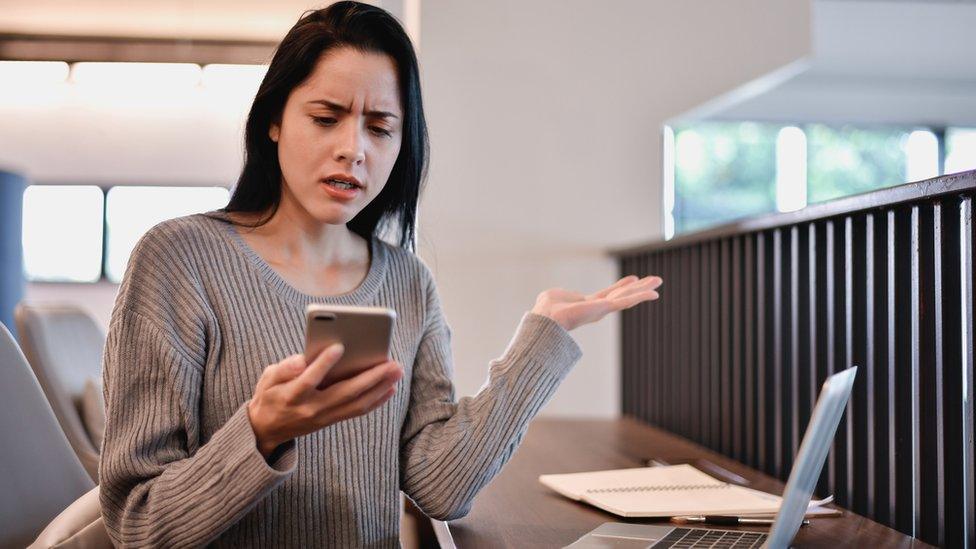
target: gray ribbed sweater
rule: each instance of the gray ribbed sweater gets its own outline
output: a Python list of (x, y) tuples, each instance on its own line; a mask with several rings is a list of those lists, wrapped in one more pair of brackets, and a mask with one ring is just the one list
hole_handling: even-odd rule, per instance
[[(131, 256), (112, 314), (104, 355), (104, 385), (107, 419), (99, 473), (103, 516), (112, 540), (122, 546), (309, 547), (398, 547), (400, 489), (430, 516), (446, 520), (466, 515), (477, 492), (497, 474), (519, 444), (529, 422), (582, 353), (569, 333), (547, 317), (526, 312), (502, 357), (491, 361), (487, 381), (477, 395), (456, 400), (452, 380), (451, 330), (442, 313), (434, 281), (428, 268), (412, 253), (373, 238), (368, 276), (356, 290), (339, 296), (315, 297), (301, 293), (283, 280), (216, 211), (170, 220), (154, 227), (140, 241)], [(372, 413), (335, 424), (286, 444), (268, 463), (257, 450), (246, 407), (264, 367), (303, 350), (305, 305), (312, 302), (391, 307), (398, 313), (391, 353), (406, 371), (391, 399)]]

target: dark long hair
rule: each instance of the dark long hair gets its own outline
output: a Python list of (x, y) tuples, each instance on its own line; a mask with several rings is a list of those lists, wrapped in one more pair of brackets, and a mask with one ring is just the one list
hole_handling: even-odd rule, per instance
[(392, 58), (397, 68), (403, 114), (401, 147), (385, 188), (347, 224), (348, 228), (368, 241), (389, 223), (399, 221), (399, 246), (412, 251), (416, 222), (415, 216), (422, 183), (426, 176), (429, 151), (429, 142), (422, 104), (418, 63), (410, 40), (397, 20), (389, 13), (381, 8), (353, 1), (341, 1), (322, 9), (305, 12), (279, 44), (257, 93), (246, 122), (244, 165), (232, 196), (223, 212), (267, 213), (263, 220), (251, 227), (265, 224), (279, 208), (281, 197), (281, 173), (276, 144), (269, 137), (270, 124), (279, 121), (290, 92), (307, 78), (318, 60), (326, 51), (343, 46), (356, 48), (360, 51), (385, 54)]

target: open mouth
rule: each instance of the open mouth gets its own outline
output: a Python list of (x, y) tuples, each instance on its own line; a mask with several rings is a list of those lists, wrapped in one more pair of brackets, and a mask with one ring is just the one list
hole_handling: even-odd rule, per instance
[(336, 179), (328, 179), (323, 182), (327, 185), (334, 188), (342, 190), (346, 190), (359, 189), (360, 187), (355, 184), (347, 182), (342, 180)]

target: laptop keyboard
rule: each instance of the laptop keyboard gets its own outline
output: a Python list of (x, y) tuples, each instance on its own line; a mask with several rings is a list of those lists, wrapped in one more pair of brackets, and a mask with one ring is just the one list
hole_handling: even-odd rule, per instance
[(753, 532), (679, 528), (676, 528), (652, 547), (657, 548), (728, 548), (732, 549), (747, 548), (760, 548), (767, 538), (766, 534)]

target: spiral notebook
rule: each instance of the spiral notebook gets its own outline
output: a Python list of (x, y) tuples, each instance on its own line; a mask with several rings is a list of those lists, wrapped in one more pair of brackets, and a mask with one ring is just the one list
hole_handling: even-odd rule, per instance
[[(571, 499), (584, 502), (623, 517), (666, 517), (686, 515), (751, 515), (776, 513), (782, 500), (778, 496), (721, 481), (702, 472), (689, 464), (649, 467), (566, 474), (541, 475), (539, 479), (542, 484)], [(811, 502), (811, 508), (819, 506), (822, 502)]]

